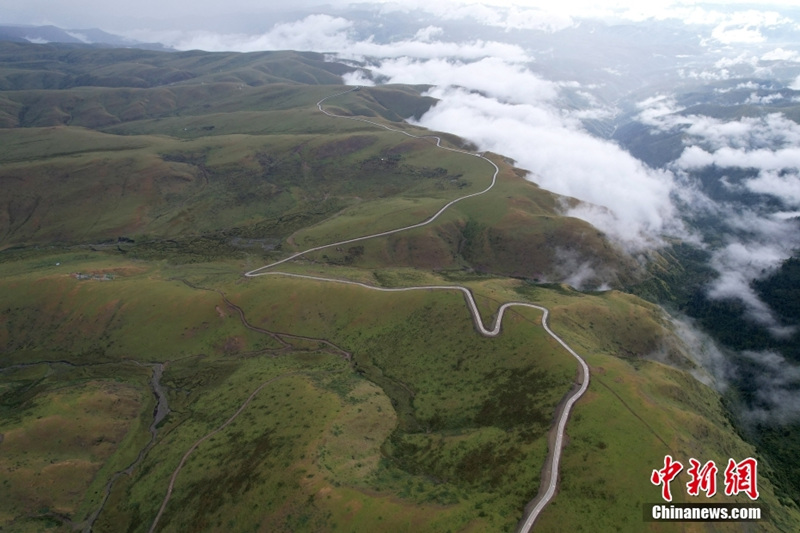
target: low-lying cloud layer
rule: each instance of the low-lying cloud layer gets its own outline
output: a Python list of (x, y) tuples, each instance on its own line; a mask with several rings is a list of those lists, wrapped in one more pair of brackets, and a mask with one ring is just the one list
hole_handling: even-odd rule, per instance
[[(692, 209), (690, 216), (707, 213), (719, 223), (714, 236), (723, 243), (713, 249), (710, 264), (719, 275), (706, 289), (709, 299), (737, 300), (745, 306), (747, 319), (768, 329), (775, 339), (787, 340), (797, 333), (797, 327), (785, 324), (754, 290), (752, 282), (767, 276), (800, 250), (800, 222), (800, 125), (783, 114), (775, 112), (755, 117), (744, 117), (726, 120), (686, 112), (667, 94), (640, 102), (638, 120), (663, 134), (680, 134), (684, 145), (683, 151), (670, 167), (681, 180), (691, 184), (691, 175), (718, 181), (706, 185), (711, 189), (719, 185), (729, 199), (715, 201), (696, 191), (682, 197)], [(771, 422), (787, 423), (800, 419), (800, 368), (775, 351), (751, 349), (736, 356), (714, 356), (702, 361), (719, 383), (730, 381), (748, 382), (754, 393), (748, 404), (740, 407), (743, 419), (752, 423)], [(751, 94), (742, 104), (768, 106), (776, 102), (792, 105), (792, 95), (781, 90), (780, 84), (748, 81), (718, 93)], [(760, 60), (751, 55), (750, 67), (764, 75), (762, 61), (780, 61), (797, 62), (797, 52), (780, 48), (763, 54)], [(754, 193), (764, 199), (753, 200)], [(756, 91), (764, 94), (755, 99)]]
[(739, 405), (739, 415), (746, 424), (771, 423), (793, 423), (800, 419), (800, 368), (786, 360), (781, 354), (771, 350), (734, 352), (720, 347), (712, 337), (700, 330), (691, 319), (684, 317), (670, 319), (673, 328), (684, 344), (684, 349), (699, 366), (691, 371), (698, 380), (724, 393), (733, 382), (751, 381), (749, 389), (753, 390), (753, 396), (747, 405)]
[[(433, 89), (429, 94), (441, 100), (419, 123), (433, 130), (454, 132), (477, 144), (480, 148), (509, 156), (516, 160), (517, 165), (532, 172), (530, 179), (546, 189), (592, 203), (568, 209), (568, 214), (585, 219), (618, 240), (633, 252), (660, 244), (661, 235), (681, 231), (670, 196), (673, 186), (672, 176), (667, 172), (650, 169), (614, 144), (589, 135), (578, 122), (562, 115), (547, 99), (537, 100), (529, 97), (526, 103), (502, 101), (509, 94), (475, 93), (459, 87), (446, 86)], [(392, 81), (403, 82), (405, 78), (398, 76)]]
[(562, 87), (574, 89), (580, 84), (548, 81), (530, 71), (526, 66), (494, 58), (467, 63), (450, 59), (422, 60), (410, 57), (377, 61), (370, 70), (392, 83), (435, 84), (428, 94), (440, 101), (416, 123), (430, 129), (455, 133), (476, 144), (479, 149), (499, 153), (513, 158), (519, 166), (531, 172), (530, 179), (546, 189), (588, 202), (568, 209), (566, 214), (587, 220), (633, 252), (660, 245), (665, 234), (687, 236), (671, 199), (675, 183), (670, 171), (651, 169), (614, 143), (590, 135), (575, 114), (565, 113), (560, 98)]
[(758, 367), (758, 371), (753, 377), (755, 381), (754, 403), (744, 411), (743, 416), (748, 422), (767, 423), (773, 422), (786, 423), (796, 422), (800, 417), (800, 367), (791, 364), (780, 354), (773, 351), (746, 351), (741, 355), (755, 363)]
[(407, 57), (422, 58), (457, 58), (467, 60), (476, 60), (489, 57), (512, 62), (523, 62), (530, 59), (521, 46), (492, 40), (475, 40), (455, 42), (437, 39), (438, 27), (422, 27), (412, 38), (394, 40), (389, 43), (378, 42), (371, 36), (364, 39), (358, 39), (356, 23), (346, 18), (324, 14), (315, 14), (296, 21), (275, 24), (269, 31), (262, 34), (221, 33), (209, 31), (169, 31), (165, 32), (129, 31), (128, 35), (139, 40), (164, 42), (180, 50), (202, 49), (208, 51), (235, 51), (248, 52), (268, 50), (296, 50), (335, 53), (342, 59), (362, 59), (366, 57), (389, 58)]
[[(708, 295), (716, 299), (737, 299), (746, 305), (749, 318), (769, 329), (776, 337), (783, 338), (793, 333), (795, 329), (785, 327), (765, 303), (761, 301), (751, 286), (751, 281), (768, 275), (800, 248), (800, 234), (795, 217), (800, 204), (800, 125), (780, 113), (771, 113), (761, 117), (745, 117), (728, 121), (696, 114), (686, 114), (670, 97), (660, 96), (640, 102), (638, 120), (662, 132), (681, 132), (685, 147), (680, 156), (670, 166), (679, 175), (714, 168), (724, 188), (731, 192), (754, 193), (772, 197), (774, 201), (747, 205), (737, 202), (714, 202), (698, 193), (685, 199), (696, 211), (710, 212), (724, 225), (723, 236), (728, 243), (713, 252), (711, 264), (719, 273), (719, 278), (709, 286)], [(735, 181), (725, 176), (725, 172), (746, 173), (748, 177)]]

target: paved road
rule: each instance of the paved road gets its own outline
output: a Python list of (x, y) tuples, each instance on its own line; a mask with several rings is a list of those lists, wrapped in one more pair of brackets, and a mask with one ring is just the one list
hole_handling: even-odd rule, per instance
[(355, 91), (357, 87), (325, 97), (317, 103), (318, 110), (330, 117), (359, 121), (414, 138), (429, 138), (436, 139), (436, 146), (442, 149), (478, 157), (486, 161), (495, 169), (489, 186), (482, 191), (460, 197), (447, 203), (432, 216), (419, 223), (399, 228), (315, 247), (293, 254), (288, 257), (244, 273), (248, 277), (255, 277), (267, 275), (277, 275), (318, 281), (351, 285), (384, 292), (398, 292), (424, 290), (437, 290), (462, 291), (476, 328), (480, 334), (489, 337), (496, 337), (500, 332), (505, 311), (512, 307), (528, 307), (543, 311), (542, 324), (547, 333), (571, 354), (579, 362), (580, 376), (580, 386), (572, 389), (560, 407), (555, 434), (555, 441), (551, 446), (543, 468), (544, 478), (538, 494), (528, 505), (517, 529), (518, 533), (528, 533), (544, 507), (552, 500), (556, 490), (565, 428), (573, 406), (588, 388), (590, 375), (588, 365), (571, 347), (550, 329), (548, 322), (549, 310), (545, 307), (525, 302), (505, 302), (499, 309), (493, 325), (488, 330), (484, 325), (471, 291), (466, 287), (454, 285), (417, 286), (397, 288), (378, 287), (359, 282), (269, 270), (281, 264), (315, 251), (394, 234), (424, 226), (433, 222), (450, 207), (460, 201), (482, 195), (488, 192), (495, 186), (499, 169), (497, 165), (483, 155), (442, 146), (440, 136), (419, 136), (359, 117), (334, 115), (323, 108), (323, 103), (329, 99)]
[(430, 138), (436, 140), (436, 146), (441, 149), (481, 158), (495, 169), (489, 186), (482, 191), (460, 197), (447, 203), (432, 216), (419, 223), (399, 228), (314, 247), (301, 252), (296, 253), (276, 262), (263, 266), (246, 273), (245, 276), (252, 277), (263, 271), (306, 254), (328, 248), (341, 246), (374, 238), (386, 236), (428, 225), (434, 221), (451, 206), (463, 200), (485, 194), (495, 186), (499, 168), (495, 163), (482, 155), (442, 146), (440, 136), (417, 136), (404, 131), (395, 129), (363, 118), (335, 115), (325, 111), (322, 105), (328, 99), (354, 91), (356, 87), (324, 98), (317, 103), (318, 109), (329, 117), (347, 119), (370, 124), (411, 137), (421, 139)]

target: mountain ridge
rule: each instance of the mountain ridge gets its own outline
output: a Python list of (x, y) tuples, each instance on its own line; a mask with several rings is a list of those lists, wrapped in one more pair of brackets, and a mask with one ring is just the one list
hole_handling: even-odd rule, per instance
[(51, 25), (18, 25), (0, 24), (0, 41), (37, 44), (55, 43), (82, 44), (112, 48), (136, 48), (163, 51), (169, 51), (173, 49), (160, 43), (147, 43), (119, 36), (97, 28), (81, 29), (64, 29)]

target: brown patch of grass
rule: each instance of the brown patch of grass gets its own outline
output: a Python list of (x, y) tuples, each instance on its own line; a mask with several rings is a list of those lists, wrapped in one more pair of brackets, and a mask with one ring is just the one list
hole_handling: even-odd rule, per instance
[(323, 159), (331, 157), (341, 157), (359, 151), (376, 143), (378, 139), (374, 136), (370, 135), (354, 135), (343, 139), (329, 142), (315, 149), (315, 154), (316, 158)]
[(0, 487), (0, 515), (27, 516), (47, 510), (69, 515), (77, 510), (95, 476), (104, 463), (117, 449), (141, 410), (142, 400), (140, 393), (132, 386), (118, 383), (95, 381), (59, 389), (37, 396), (33, 405), (23, 413), (15, 425), (0, 428), (4, 436), (0, 449), (0, 471), (5, 472)]
[(238, 353), (245, 349), (246, 345), (246, 341), (242, 337), (238, 336), (233, 336), (225, 339), (224, 341), (218, 348), (222, 353), (226, 355), (230, 355)]

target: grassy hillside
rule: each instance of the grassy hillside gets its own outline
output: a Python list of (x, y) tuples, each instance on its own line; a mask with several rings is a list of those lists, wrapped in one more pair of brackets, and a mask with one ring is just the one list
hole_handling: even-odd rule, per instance
[[(433, 142), (318, 113), (315, 102), (342, 89), (331, 76), (346, 69), (312, 54), (176, 54), (7, 44), (0, 78), (11, 84), (0, 95), (5, 127), (0, 130), (0, 295), (0, 469), (0, 529), (12, 531), (58, 530), (147, 531), (157, 520), (157, 531), (512, 531), (537, 489), (556, 407), (577, 378), (577, 363), (541, 328), (541, 314), (531, 308), (510, 312), (497, 339), (478, 336), (461, 294), (455, 291), (378, 292), (362, 287), (274, 275), (248, 279), (241, 274), (302, 249), (425, 220), (450, 200), (487, 188), (494, 168), (475, 157), (440, 151)], [(487, 325), (503, 302), (520, 299), (550, 307), (552, 327), (592, 365), (592, 384), (570, 419), (558, 497), (542, 516), (540, 530), (679, 531), (681, 524), (643, 524), (640, 504), (657, 501), (660, 490), (648, 481), (665, 456), (722, 460), (754, 454), (728, 424), (717, 395), (687, 374), (685, 352), (659, 308), (622, 292), (582, 293), (556, 283), (584, 264), (596, 273), (587, 283), (634, 284), (640, 268), (590, 225), (558, 214), (559, 198), (522, 179), (524, 173), (492, 154), (501, 170), (494, 190), (457, 204), (432, 224), (390, 236), (321, 250), (280, 266), (284, 271), (390, 287), (460, 284), (471, 288)], [(413, 87), (365, 88), (330, 101), (326, 109), (386, 123), (423, 112), (432, 104)], [(800, 521), (797, 509), (775, 497), (769, 470), (762, 471), (758, 487), (771, 514), (761, 529), (781, 531)], [(391, 127), (426, 134), (398, 121)]]
[(246, 54), (193, 51), (173, 53), (124, 48), (118, 49), (97, 48), (86, 45), (69, 45), (63, 44), (33, 45), (0, 41), (0, 60), (6, 66), (0, 74), (0, 90), (7, 91), (36, 89), (59, 90), (90, 86), (105, 87), (147, 88), (181, 83), (189, 81), (193, 84), (222, 82), (255, 85), (287, 81), (303, 84), (321, 84), (338, 83), (340, 75), (352, 69), (338, 63), (326, 62), (322, 54), (290, 52), (261, 52)]
[[(98, 253), (39, 255), (3, 265), (2, 349), (9, 368), (2, 373), (4, 456), (20, 480), (48, 463), (57, 467), (42, 472), (49, 491), (23, 494), (11, 478), (5, 486), (5, 524), (18, 531), (69, 518), (78, 523), (99, 505), (101, 489), (111, 474), (128, 466), (145, 443), (154, 400), (148, 388), (151, 362), (162, 362), (171, 413), (159, 426), (157, 442), (131, 476), (119, 477), (94, 530), (148, 529), (164, 497), (168, 480), (192, 443), (225, 421), (254, 390), (268, 382), (237, 422), (196, 450), (182, 473), (160, 524), (193, 524), (192, 529), (233, 528), (301, 531), (336, 530), (511, 530), (536, 488), (553, 409), (575, 376), (575, 362), (542, 332), (536, 311), (513, 312), (497, 340), (477, 336), (460, 295), (434, 292), (383, 294), (357, 288), (273, 276), (244, 282), (237, 275), (244, 263), (215, 263), (179, 266), (128, 260)], [(542, 517), (542, 531), (558, 531), (566, 523), (593, 530), (600, 519), (625, 531), (641, 531), (641, 503), (657, 501), (659, 489), (647, 479), (667, 454), (722, 460), (754, 453), (733, 431), (715, 394), (685, 373), (645, 357), (679, 350), (657, 308), (621, 293), (586, 294), (499, 278), (469, 281), (487, 318), (501, 300), (525, 298), (551, 307), (553, 328), (589, 359), (593, 382), (570, 422), (559, 496)], [(760, 473), (759, 488), (778, 531), (798, 517), (774, 497), (767, 472)], [(279, 337), (248, 329), (218, 293), (188, 286), (176, 277), (189, 279), (195, 287), (216, 287), (245, 312), (247, 323)], [(374, 271), (371, 279), (410, 280), (417, 270)], [(324, 268), (328, 276), (350, 277), (353, 267)], [(319, 264), (297, 264), (293, 269), (317, 274)], [(85, 479), (86, 493), (74, 495), (75, 479)], [(446, 282), (418, 274), (415, 282)], [(35, 449), (23, 445), (34, 437), (40, 444)], [(57, 429), (71, 420), (72, 433)]]

